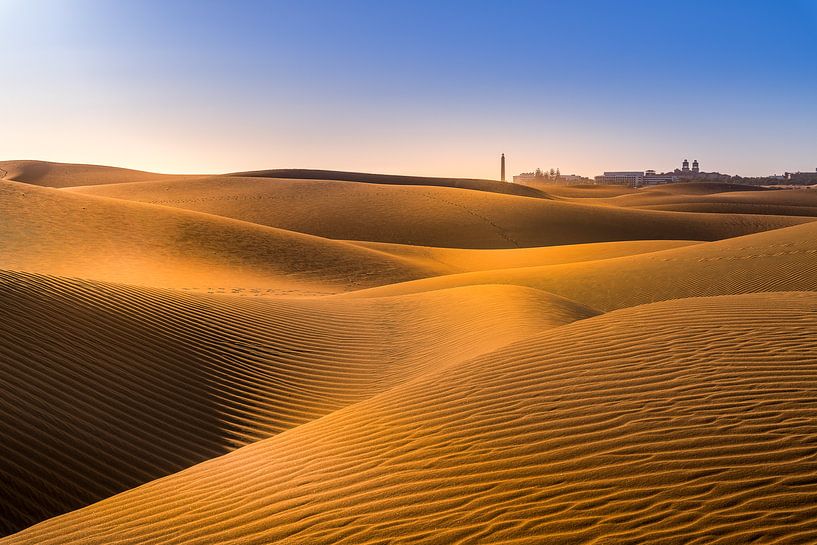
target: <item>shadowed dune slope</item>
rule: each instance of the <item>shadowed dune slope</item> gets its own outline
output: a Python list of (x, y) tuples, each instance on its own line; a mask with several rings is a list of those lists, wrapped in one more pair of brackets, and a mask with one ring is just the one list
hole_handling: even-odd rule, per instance
[(638, 210), (620, 207), (592, 205), (441, 187), (364, 184), (351, 182), (249, 178), (210, 177), (196, 180), (140, 183), (79, 188), (71, 191), (188, 209), (333, 239), (367, 241), (458, 248), (511, 248), (644, 239), (681, 240), (715, 240), (802, 223), (812, 219), (780, 216), (720, 215)]
[(525, 285), (560, 295), (604, 311), (664, 300), (698, 296), (722, 295), (770, 291), (817, 291), (817, 222), (725, 240), (630, 256), (549, 266), (472, 272), (419, 280), (350, 293), (346, 297), (364, 297), (403, 294), (477, 284), (506, 284)]
[(199, 213), (118, 200), (76, 194), (14, 182), (0, 180), (0, 268), (153, 286), (199, 289), (216, 288), (251, 288), (265, 292), (330, 293), (437, 274), (404, 259), (350, 244)]
[(232, 173), (226, 176), (285, 179), (329, 180), (397, 185), (412, 185), (450, 187), (532, 197), (548, 197), (546, 194), (532, 187), (493, 180), (479, 179), (427, 177), (380, 174), (308, 169), (273, 169), (267, 170)]
[(757, 204), (734, 202), (689, 202), (687, 203), (650, 205), (638, 206), (638, 209), (701, 213), (732, 214), (740, 213), (751, 214), (761, 214), (817, 217), (817, 206), (793, 205), (777, 205), (761, 203)]
[(375, 394), (411, 378), (493, 350), (549, 328), (594, 315), (591, 310), (537, 290), (508, 286), (482, 286), (414, 296), (357, 301), (297, 300), (265, 300), (203, 295), (11, 272), (0, 272), (0, 413), (0, 459), (0, 531), (7, 533), (71, 510), (298, 425)]
[(620, 206), (646, 209), (717, 213), (742, 213), (811, 216), (817, 216), (817, 190), (757, 190), (752, 191), (738, 190), (710, 193), (694, 192), (684, 193), (676, 189), (672, 191), (667, 188), (655, 188), (642, 191), (638, 193), (596, 201), (602, 203)]
[(656, 543), (809, 543), (817, 541), (817, 341), (817, 293), (765, 294), (672, 301), (623, 310), (554, 329), (474, 360), (423, 376), (371, 399), (224, 456), (33, 527), (5, 540), (3, 544), (117, 544), (408, 543)]
[(161, 179), (181, 179), (186, 176), (160, 174), (109, 166), (65, 163), (58, 163), (34, 160), (15, 160), (13, 161), (0, 161), (0, 178), (37, 185), (58, 188), (102, 184), (136, 182)]
[(644, 240), (579, 244), (551, 247), (483, 250), (429, 247), (369, 242), (353, 242), (358, 245), (409, 259), (416, 263), (451, 273), (550, 265), (596, 260), (647, 253), (693, 245), (701, 243), (694, 241), (666, 240)]
[(757, 186), (718, 182), (684, 182), (682, 183), (677, 183), (654, 186), (640, 190), (644, 193), (661, 194), (678, 194), (691, 195), (696, 194), (700, 195), (733, 192), (762, 192), (773, 191), (767, 188)]
[(621, 185), (597, 185), (593, 184), (583, 185), (567, 185), (544, 183), (533, 181), (526, 181), (523, 185), (534, 188), (553, 197), (578, 198), (605, 198), (634, 193), (638, 190), (637, 189)]

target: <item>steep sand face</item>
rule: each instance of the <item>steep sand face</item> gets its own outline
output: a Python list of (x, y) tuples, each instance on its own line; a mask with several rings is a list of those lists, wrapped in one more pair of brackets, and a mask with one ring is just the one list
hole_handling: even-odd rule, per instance
[(185, 176), (159, 174), (116, 167), (93, 165), (64, 163), (30, 160), (18, 160), (14, 161), (0, 161), (0, 179), (7, 179), (42, 186), (60, 188), (84, 185), (135, 182), (163, 179), (181, 179)]
[(117, 200), (81, 195), (0, 180), (0, 268), (143, 285), (203, 290), (214, 289), (223, 290), (242, 289), (246, 292), (288, 294), (330, 293), (437, 274), (403, 259), (345, 243), (198, 213)]
[(534, 289), (508, 286), (484, 286), (412, 296), (359, 301), (280, 301), (184, 294), (179, 292), (0, 271), (0, 409), (5, 417), (0, 422), (0, 480), (0, 533), (8, 533), (168, 474), (319, 417), (425, 373), (435, 371), (559, 325), (595, 314), (592, 310)]
[(772, 540), (779, 543), (810, 543), (817, 540), (817, 441), (817, 295), (810, 293), (765, 294), (674, 301), (628, 309), (557, 328), (477, 359), (434, 372), (331, 415), (182, 472), (33, 527), (2, 542), (7, 544), (316, 543), (743, 543)]
[(540, 267), (531, 267), (456, 274), (363, 290), (345, 295), (351, 297), (371, 297), (411, 293), (462, 286), (485, 284), (508, 284), (528, 286), (557, 294), (604, 311), (664, 300), (688, 297), (772, 291), (817, 291), (817, 222), (803, 225), (726, 240), (616, 258)]
[(812, 218), (739, 214), (723, 215), (666, 212), (584, 204), (441, 187), (408, 186), (334, 181), (210, 177), (196, 180), (139, 183), (78, 188), (76, 192), (183, 208), (333, 239), (367, 241), (456, 248), (512, 248), (629, 240), (657, 239), (710, 241), (803, 223)]

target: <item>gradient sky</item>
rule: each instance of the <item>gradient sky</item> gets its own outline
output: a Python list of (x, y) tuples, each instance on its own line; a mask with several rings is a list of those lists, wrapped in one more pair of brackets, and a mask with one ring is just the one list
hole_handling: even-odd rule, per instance
[(750, 176), (817, 168), (817, 0), (651, 1), (293, 1), (285, 2), (0, 0), (3, 34), (0, 49), (0, 159), (28, 158), (115, 165), (165, 172), (208, 172), (297, 167), (465, 177), (498, 178), (499, 153), (507, 153), (509, 173), (556, 166), (564, 173), (595, 175), (604, 170), (675, 169), (683, 158), (700, 160), (702, 169)]

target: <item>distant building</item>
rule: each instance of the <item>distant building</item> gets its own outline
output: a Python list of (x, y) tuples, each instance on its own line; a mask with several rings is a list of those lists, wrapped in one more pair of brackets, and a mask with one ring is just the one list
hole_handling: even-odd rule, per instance
[(513, 182), (524, 185), (534, 183), (569, 185), (579, 185), (592, 183), (592, 180), (586, 177), (573, 174), (562, 175), (558, 169), (552, 169), (548, 172), (538, 168), (533, 172), (523, 173), (513, 176)]
[(501, 181), (504, 182), (506, 181), (506, 172), (505, 157), (503, 152), (501, 155)]
[(591, 182), (589, 178), (573, 174), (567, 175), (561, 175), (557, 181), (557, 183), (561, 183), (567, 185), (576, 185), (587, 184)]
[(607, 171), (601, 176), (596, 176), (595, 179), (596, 184), (605, 185), (620, 185), (632, 187), (638, 187), (644, 184), (643, 183), (645, 174), (643, 171)]
[(656, 174), (655, 171), (647, 171), (643, 179), (643, 185), (657, 185), (661, 184), (674, 183), (678, 182), (680, 178), (673, 174)]
[(700, 171), (700, 162), (696, 159), (692, 161), (691, 169), (689, 160), (683, 159), (680, 169), (676, 168), (673, 172), (658, 173), (653, 169), (648, 169), (644, 171), (609, 171), (600, 176), (596, 176), (594, 181), (598, 184), (613, 185), (625, 185), (631, 187), (639, 187), (651, 185), (674, 183), (685, 181), (725, 181), (730, 177), (717, 173), (705, 173)]
[(813, 184), (817, 183), (817, 169), (813, 172), (784, 172), (785, 179), (790, 181), (794, 183), (807, 184)]
[(656, 174), (656, 170), (647, 170), (645, 171), (609, 171), (600, 176), (595, 176), (595, 183), (601, 185), (623, 185), (631, 187), (641, 187), (647, 185), (655, 185), (679, 182), (680, 177), (674, 174)]

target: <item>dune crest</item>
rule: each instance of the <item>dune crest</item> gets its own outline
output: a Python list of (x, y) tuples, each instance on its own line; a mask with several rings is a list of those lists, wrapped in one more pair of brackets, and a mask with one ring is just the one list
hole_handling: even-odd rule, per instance
[(0, 161), (0, 179), (4, 179), (47, 187), (61, 188), (79, 186), (116, 183), (137, 182), (162, 179), (166, 180), (183, 178), (183, 176), (152, 173), (118, 167), (83, 164), (61, 163), (33, 160), (17, 160), (13, 161)]

